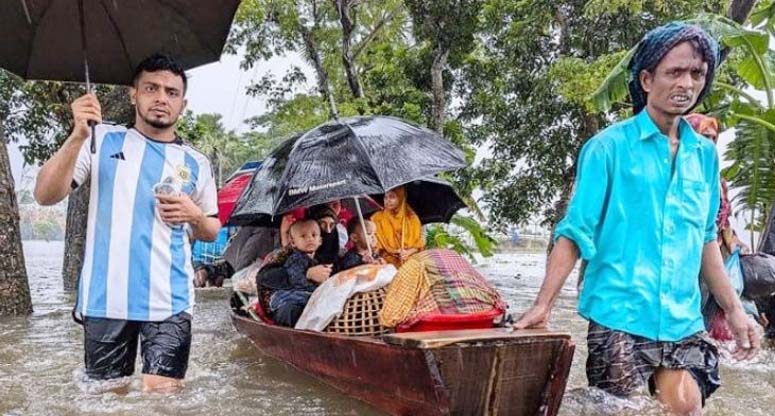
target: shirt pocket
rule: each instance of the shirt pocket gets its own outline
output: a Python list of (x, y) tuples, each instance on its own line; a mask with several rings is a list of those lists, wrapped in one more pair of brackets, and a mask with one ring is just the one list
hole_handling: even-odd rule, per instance
[(682, 179), (682, 217), (691, 225), (703, 229), (705, 227), (708, 216), (708, 212), (710, 205), (710, 192), (709, 185), (704, 182), (687, 179)]

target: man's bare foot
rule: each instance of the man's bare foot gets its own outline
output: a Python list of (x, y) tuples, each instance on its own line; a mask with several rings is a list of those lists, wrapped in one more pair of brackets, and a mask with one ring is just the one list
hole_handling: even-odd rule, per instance
[(182, 380), (150, 374), (143, 374), (142, 380), (143, 382), (143, 392), (148, 393), (158, 393), (169, 394), (179, 392), (184, 386)]

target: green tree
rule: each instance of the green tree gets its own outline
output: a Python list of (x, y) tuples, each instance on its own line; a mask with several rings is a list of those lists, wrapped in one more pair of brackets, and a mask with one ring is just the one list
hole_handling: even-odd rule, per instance
[(20, 80), (0, 69), (0, 315), (28, 314), (32, 312), (32, 306), (26, 270), (24, 262), (19, 225), (19, 214), (14, 185), (7, 149), (7, 145), (18, 128), (19, 122), (15, 116), (21, 106), (22, 85)]
[(434, 1), (418, 0), (406, 0), (413, 22), (413, 31), (418, 40), (428, 42), (431, 53), (432, 62), (430, 66), (432, 101), (432, 115), (431, 126), (440, 133), (444, 131), (447, 102), (443, 74), (448, 64), (450, 57), (456, 62), (460, 62), (462, 57), (473, 49), (475, 45), (474, 40), (479, 27), (479, 17), (484, 0), (438, 0)]
[(19, 205), (25, 205), (34, 204), (35, 202), (32, 194), (33, 193), (28, 190), (20, 190), (22, 191), (18, 192), (17, 197)]
[(264, 133), (251, 132), (240, 135), (233, 131), (227, 131), (222, 124), (220, 114), (202, 114), (194, 115), (191, 111), (187, 111), (180, 120), (176, 131), (201, 151), (208, 155), (212, 164), (218, 188), (222, 186), (228, 175), (236, 170), (247, 161), (263, 159), (274, 146), (279, 143), (279, 139)]
[(245, 69), (251, 68), (258, 60), (266, 59), (289, 52), (299, 52), (305, 61), (314, 69), (317, 80), (317, 89), (327, 106), (330, 117), (335, 117), (339, 114), (335, 98), (329, 80), (329, 70), (326, 66), (324, 50), (326, 44), (332, 44), (337, 37), (336, 28), (331, 24), (336, 18), (336, 13), (332, 3), (324, 0), (249, 0), (242, 3), (235, 18), (235, 25), (230, 42), (231, 51), (236, 52), (237, 48), (244, 47), (246, 52), (242, 65)]
[[(488, 148), (490, 154), (481, 162), (476, 176), (484, 188), (491, 219), (496, 223), (523, 223), (536, 216), (542, 216), (551, 228), (564, 214), (575, 177), (575, 161), (582, 144), (604, 126), (627, 114), (618, 107), (609, 112), (598, 111), (586, 100), (610, 71), (647, 30), (665, 22), (695, 15), (698, 11), (721, 12), (728, 2), (684, 1), (627, 1), (575, 0), (559, 2), (540, 0), (511, 1), (490, 0), (485, 3), (479, 49), (467, 57), (462, 116), (475, 143)], [(730, 7), (740, 7), (734, 1)]]
[(468, 257), (474, 262), (476, 262), (475, 254), (478, 253), (485, 257), (491, 257), (497, 245), (496, 241), (480, 223), (474, 218), (456, 214), (452, 217), (450, 226), (434, 224), (426, 228), (426, 246), (429, 248), (445, 248), (453, 250)]
[(49, 241), (61, 239), (63, 232), (60, 226), (56, 222), (49, 220), (41, 220), (33, 223), (33, 233), (34, 239)]

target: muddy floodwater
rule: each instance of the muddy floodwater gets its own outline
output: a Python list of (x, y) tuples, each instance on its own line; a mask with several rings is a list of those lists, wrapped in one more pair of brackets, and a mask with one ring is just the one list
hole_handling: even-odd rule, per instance
[[(82, 379), (82, 330), (70, 317), (74, 296), (63, 291), (61, 276), (63, 243), (28, 241), (24, 246), (35, 312), (31, 317), (0, 320), (0, 415), (283, 415), (380, 415), (369, 406), (349, 398), (277, 361), (258, 354), (249, 342), (235, 331), (229, 319), (226, 289), (207, 289), (198, 291), (194, 319), (193, 347), (185, 390), (172, 396), (142, 394), (138, 377), (133, 378), (128, 395), (95, 392)], [(608, 396), (596, 390), (587, 388), (584, 374), (586, 322), (575, 313), (576, 297), (576, 279), (574, 274), (565, 285), (552, 318), (552, 328), (571, 331), (577, 346), (567, 390), (561, 410), (561, 415), (662, 415), (662, 411), (653, 401), (645, 397), (623, 400)], [(708, 400), (704, 415), (775, 415), (775, 352), (767, 349), (751, 362), (735, 362), (730, 358), (723, 358), (721, 371), (723, 386)], [(478, 264), (478, 268), (493, 281), (515, 312), (524, 311), (538, 291), (544, 270), (544, 256), (537, 254), (499, 254)]]

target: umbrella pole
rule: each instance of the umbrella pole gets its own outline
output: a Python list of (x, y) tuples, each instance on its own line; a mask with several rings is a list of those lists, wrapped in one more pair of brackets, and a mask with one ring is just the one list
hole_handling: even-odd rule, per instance
[[(356, 209), (359, 219), (364, 235), (366, 235), (367, 231), (361, 208), (359, 203), (359, 199), (357, 196), (353, 198), (355, 203)], [(368, 236), (365, 240), (368, 248), (369, 256), (373, 258), (373, 253), (371, 245)]]
[[(79, 16), (82, 48), (84, 60), (85, 79), (86, 85), (87, 93), (92, 93), (92, 87), (90, 81), (89, 69), (88, 65), (87, 42), (85, 26), (85, 22), (83, 0), (78, 0)], [(96, 153), (96, 145), (95, 138), (96, 122), (92, 121), (87, 122), (91, 128), (90, 150), (92, 154)]]

